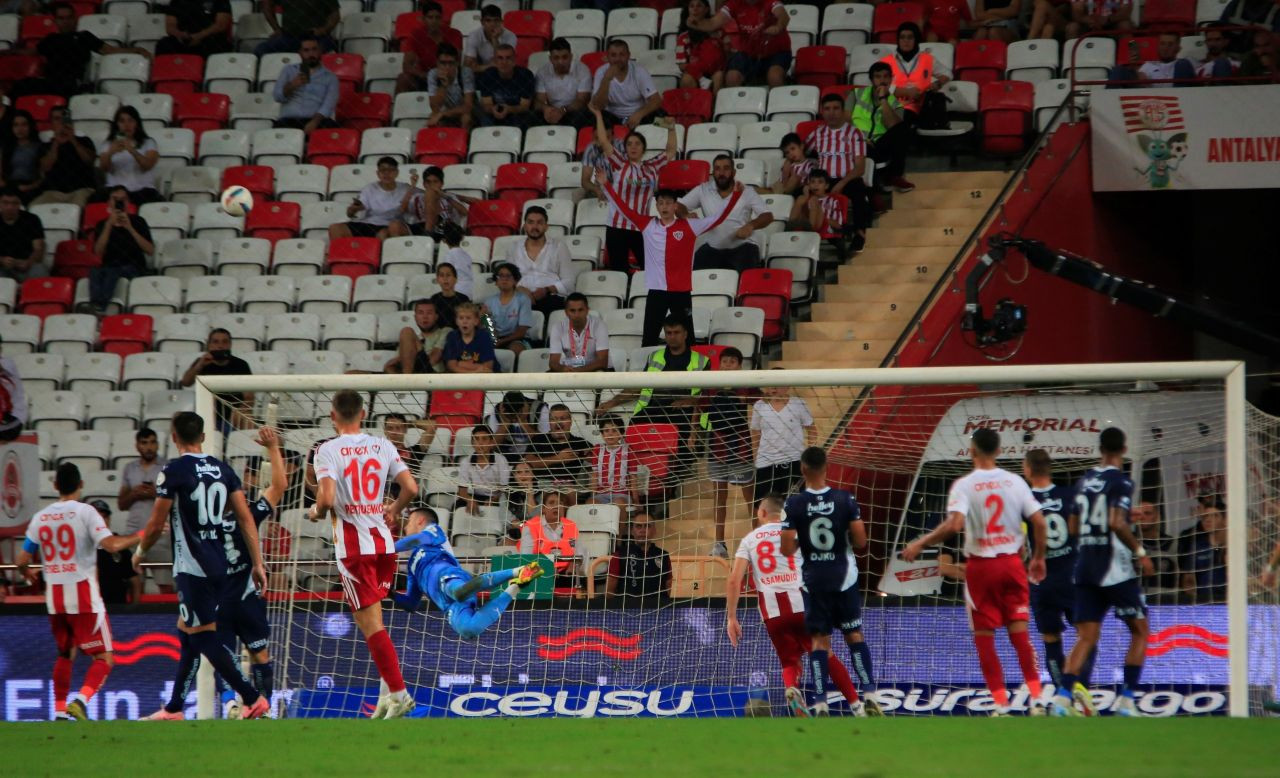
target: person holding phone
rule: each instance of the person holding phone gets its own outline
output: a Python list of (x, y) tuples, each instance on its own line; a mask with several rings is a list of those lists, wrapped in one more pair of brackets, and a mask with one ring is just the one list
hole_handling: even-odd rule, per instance
[(89, 277), (90, 299), (84, 306), (87, 312), (103, 314), (114, 295), (119, 279), (131, 279), (146, 272), (148, 255), (154, 254), (155, 246), (147, 223), (140, 215), (128, 213), (129, 193), (124, 186), (114, 186), (108, 192), (109, 215), (96, 226), (94, 252), (102, 258), (101, 266), (91, 269)]
[(136, 205), (164, 200), (157, 188), (156, 166), (159, 160), (158, 143), (146, 133), (140, 114), (134, 106), (124, 105), (117, 110), (114, 117), (112, 135), (99, 146), (99, 167), (104, 172), (106, 191), (97, 198), (104, 201), (115, 187), (125, 187), (130, 200)]
[(275, 121), (275, 127), (302, 129), (308, 133), (324, 128), (336, 128), (336, 107), (339, 96), (339, 82), (336, 75), (324, 67), (321, 61), (322, 49), (316, 36), (308, 36), (301, 39), (299, 50), (300, 62), (284, 66), (273, 90), (274, 99), (281, 105), (279, 118)]
[[(150, 517), (156, 497), (155, 480), (168, 461), (159, 455), (159, 439), (155, 431), (143, 426), (135, 434), (135, 446), (139, 459), (128, 462), (123, 470), (117, 504), (119, 509), (128, 513), (123, 534), (127, 536), (136, 534), (144, 528)], [(172, 574), (168, 569), (153, 567), (150, 571), (158, 586), (166, 593), (172, 591)], [(164, 539), (153, 548), (151, 556), (152, 561), (172, 561), (172, 544)], [(143, 590), (143, 576), (134, 576), (129, 580), (133, 595), (132, 602), (138, 602)]]

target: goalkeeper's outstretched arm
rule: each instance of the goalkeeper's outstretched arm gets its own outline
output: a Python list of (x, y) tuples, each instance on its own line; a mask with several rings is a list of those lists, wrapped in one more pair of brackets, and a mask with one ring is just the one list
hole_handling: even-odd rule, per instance
[[(423, 592), (418, 583), (417, 577), (410, 572), (408, 576), (407, 590), (403, 593), (394, 593), (392, 599), (399, 606), (408, 610), (412, 611), (417, 609), (423, 596)], [(398, 543), (396, 551), (400, 550)]]

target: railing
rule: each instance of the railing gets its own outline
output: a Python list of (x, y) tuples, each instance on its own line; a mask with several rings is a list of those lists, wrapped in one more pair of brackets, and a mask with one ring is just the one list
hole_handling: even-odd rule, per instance
[[(1189, 79), (1128, 79), (1076, 80), (1076, 59), (1081, 46), (1086, 40), (1102, 38), (1116, 40), (1118, 54), (1120, 41), (1130, 41), (1157, 36), (1162, 33), (1174, 33), (1182, 37), (1201, 34), (1207, 29), (1214, 29), (1224, 33), (1241, 32), (1252, 32), (1262, 28), (1256, 26), (1242, 25), (1221, 26), (1209, 28), (1202, 24), (1197, 26), (1171, 29), (1162, 29), (1157, 32), (1145, 32), (1141, 30), (1117, 30), (1088, 32), (1072, 41), (1068, 68), (1071, 92), (1077, 91), (1077, 87), (1148, 86), (1155, 84), (1180, 85), (1184, 84), (1213, 85), (1265, 84), (1277, 81), (1275, 76), (1234, 76), (1218, 79), (1197, 77)], [(1127, 67), (1139, 68), (1145, 59), (1136, 62), (1130, 61), (1123, 63)], [(1114, 61), (1108, 66), (1108, 70), (1121, 65)]]

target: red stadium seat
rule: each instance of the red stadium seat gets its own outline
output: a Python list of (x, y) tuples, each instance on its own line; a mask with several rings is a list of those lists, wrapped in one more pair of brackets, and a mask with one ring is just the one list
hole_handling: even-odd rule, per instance
[(803, 139), (807, 139), (810, 134), (819, 126), (825, 123), (822, 119), (815, 119), (800, 122), (796, 124), (795, 132)]
[(352, 164), (358, 155), (361, 139), (360, 131), (353, 129), (323, 129), (309, 134), (306, 152), (307, 162), (331, 168), (339, 165)]
[(873, 18), (872, 37), (872, 42), (879, 43), (896, 43), (897, 35), (897, 30), (900, 24), (907, 22), (913, 22), (921, 28), (924, 28), (924, 5), (916, 2), (896, 2), (886, 3), (876, 6)]
[(65, 106), (67, 102), (66, 98), (56, 95), (29, 95), (16, 99), (14, 106), (16, 110), (26, 111), (32, 115), (36, 122), (40, 131), (49, 130), (49, 119), (51, 110), (56, 107)]
[(649, 474), (648, 494), (657, 494), (673, 484), (667, 484), (666, 479), (670, 471), (671, 460), (677, 453), (679, 446), (679, 428), (672, 424), (633, 423), (627, 428), (626, 439), (631, 455), (635, 457), (637, 465), (647, 467)]
[(207, 130), (223, 129), (229, 117), (230, 99), (228, 95), (211, 93), (194, 93), (174, 96), (174, 119), (179, 127), (193, 130), (198, 141), (201, 134)]
[(829, 95), (836, 95), (847, 102), (848, 95), (858, 87), (852, 84), (837, 84), (827, 86), (821, 89), (820, 102)]
[(389, 126), (391, 122), (392, 96), (388, 94), (376, 93), (360, 93), (340, 97), (337, 106), (336, 114), (339, 124), (346, 128), (361, 130)]
[(975, 82), (980, 85), (1002, 80), (1005, 74), (1007, 45), (1001, 40), (962, 40), (957, 43), (955, 49), (955, 65), (954, 70), (956, 79)]
[(346, 277), (351, 279), (353, 283), (361, 277), (374, 274), (378, 271), (374, 268), (366, 264), (352, 263), (331, 264), (327, 270), (328, 274)]
[(1180, 32), (1195, 25), (1197, 5), (1196, 0), (1144, 0), (1141, 11), (1141, 22), (1144, 30), (1155, 32), (1166, 31)]
[(1034, 97), (1034, 84), (1022, 81), (998, 81), (982, 85), (979, 100), (979, 113), (981, 132), (980, 149), (986, 153), (1000, 155), (1016, 155), (1025, 151), (1027, 140), (1031, 132)]
[(76, 279), (87, 278), (90, 270), (101, 265), (101, 258), (93, 252), (94, 240), (83, 239), (81, 240), (66, 240), (59, 242), (55, 250), (52, 272), (54, 276)]
[(519, 208), (528, 200), (539, 197), (545, 197), (547, 184), (548, 171), (546, 165), (537, 163), (510, 163), (499, 166), (495, 175), (494, 191), (496, 199), (515, 203)]
[(151, 68), (152, 91), (175, 96), (196, 93), (204, 80), (204, 60), (201, 56), (185, 54), (159, 55), (154, 58)]
[(485, 392), (481, 391), (436, 390), (431, 393), (428, 408), (428, 416), (440, 426), (449, 428), (452, 432), (481, 423), (484, 413)]
[(763, 334), (763, 342), (775, 342), (784, 339), (787, 330), (792, 284), (792, 274), (790, 270), (769, 268), (757, 268), (743, 271), (740, 275), (737, 302), (738, 306), (755, 307), (763, 310), (765, 315)]
[(516, 49), (516, 61), (519, 66), (524, 67), (528, 67), (528, 63), (531, 55), (538, 52), (547, 50), (547, 45), (539, 40), (531, 38), (521, 38), (517, 40)]
[(466, 161), (469, 143), (469, 136), (467, 130), (461, 128), (441, 127), (424, 127), (418, 131), (415, 141), (415, 157), (418, 163), (434, 165), (442, 167), (452, 164), (460, 164)]
[(796, 53), (795, 77), (796, 83), (816, 86), (820, 88), (844, 83), (846, 79), (846, 51), (842, 46), (803, 46)]
[[(360, 238), (352, 237), (331, 242), (328, 254), (329, 273), (343, 275), (360, 275), (376, 271), (380, 264), (381, 241), (377, 238)], [(364, 273), (354, 272), (346, 266), (359, 266), (365, 269)]]
[(514, 234), (519, 230), (521, 211), (520, 207), (513, 202), (498, 200), (483, 200), (473, 203), (468, 210), (468, 233), (475, 236), (493, 239)]
[(710, 164), (703, 160), (673, 160), (663, 167), (659, 173), (658, 188), (688, 191), (695, 188), (708, 180), (710, 176)]
[(513, 10), (505, 13), (503, 22), (503, 26), (517, 36), (518, 41), (527, 41), (537, 44), (541, 49), (545, 49), (551, 41), (554, 18), (552, 12), (541, 10)]
[(75, 281), (69, 278), (47, 277), (25, 280), (21, 286), (19, 297), (18, 312), (43, 318), (48, 316), (66, 313), (70, 311), (73, 301)]
[(695, 345), (691, 347), (692, 350), (708, 358), (711, 370), (719, 370), (721, 356), (724, 350), (728, 348), (728, 345), (709, 344), (704, 345)]
[(607, 52), (603, 51), (595, 51), (585, 53), (580, 57), (580, 61), (586, 65), (593, 75), (600, 66), (606, 64), (607, 56)]
[(350, 53), (328, 53), (321, 58), (323, 66), (335, 74), (342, 85), (348, 87), (342, 91), (345, 95), (348, 90), (352, 92), (359, 90), (363, 86), (364, 77), (365, 61), (362, 55)]
[[(580, 155), (586, 150), (588, 146), (595, 142), (595, 129), (592, 127), (584, 127), (579, 130), (577, 142), (577, 153)], [(615, 140), (623, 140), (629, 131), (625, 124), (615, 124), (612, 129), (612, 133)]]
[(274, 167), (262, 165), (244, 165), (227, 168), (223, 173), (221, 184), (223, 190), (232, 186), (241, 186), (250, 191), (255, 199), (255, 205), (271, 200), (274, 194)]
[[(96, 226), (110, 214), (110, 205), (105, 202), (87, 203), (82, 212), (81, 232), (87, 238), (93, 239)], [(131, 202), (127, 202), (125, 211), (132, 214), (137, 214), (138, 208)]]
[(663, 94), (662, 108), (667, 115), (672, 117), (679, 123), (688, 127), (694, 124), (710, 121), (713, 111), (713, 97), (710, 90), (685, 88), (668, 89)]
[(34, 49), (41, 40), (50, 34), (57, 32), (53, 16), (48, 14), (32, 14), (22, 18), (19, 37), (21, 42), (17, 48)]
[(266, 239), (275, 242), (282, 239), (290, 239), (296, 237), (300, 229), (300, 203), (282, 201), (257, 204), (250, 212), (246, 220), (246, 233), (248, 237)]
[(1117, 39), (1117, 65), (1128, 65), (1131, 60), (1131, 48), (1136, 50), (1138, 64), (1158, 60), (1158, 36), (1125, 36)]
[(27, 78), (37, 78), (43, 74), (44, 64), (44, 58), (39, 56), (14, 54), (0, 51), (0, 82), (12, 83)]
[(123, 357), (133, 354), (149, 351), (151, 347), (153, 321), (150, 315), (129, 313), (108, 316), (101, 320), (99, 336), (102, 352), (118, 354)]

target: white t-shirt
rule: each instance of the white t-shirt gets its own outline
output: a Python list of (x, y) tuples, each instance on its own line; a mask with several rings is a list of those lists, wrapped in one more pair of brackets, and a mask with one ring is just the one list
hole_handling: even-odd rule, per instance
[[(123, 186), (132, 193), (147, 188), (156, 188), (156, 167), (143, 171), (134, 157), (129, 151), (121, 151), (111, 156), (111, 167), (105, 177), (106, 187)], [(156, 141), (149, 137), (137, 149), (144, 157), (148, 152), (158, 149)], [(99, 152), (105, 152), (114, 140), (108, 138), (99, 146)]]
[(546, 237), (545, 244), (535, 260), (531, 260), (527, 251), (527, 240), (513, 242), (508, 251), (507, 262), (513, 264), (520, 270), (522, 277), (518, 286), (527, 289), (534, 289), (550, 286), (554, 286), (560, 296), (567, 296), (576, 290), (576, 276), (571, 255), (564, 241), (551, 237)]
[[(658, 92), (652, 77), (645, 68), (633, 60), (629, 64), (627, 73), (622, 81), (612, 80), (609, 87), (606, 111), (625, 121), (643, 106), (647, 99)], [(594, 74), (592, 92), (597, 91), (610, 68), (607, 63), (599, 67)]]
[[(469, 57), (474, 58), (481, 64), (489, 64), (493, 58), (495, 49), (485, 35), (482, 27), (477, 27), (463, 37), (463, 56), (464, 60)], [(509, 30), (504, 29), (499, 36), (499, 43), (515, 47), (518, 42), (517, 36)]]
[(450, 263), (454, 267), (457, 280), (455, 287), (456, 291), (471, 298), (474, 288), (474, 274), (471, 257), (467, 251), (460, 247), (448, 249), (438, 262)]
[(465, 457), (459, 467), (458, 484), (468, 488), (473, 498), (488, 499), (497, 491), (508, 486), (510, 471), (508, 460), (500, 453), (490, 454), (490, 464), (482, 466), (474, 462), (475, 454)]
[(375, 182), (364, 187), (359, 194), (359, 199), (365, 210), (358, 216), (359, 222), (381, 226), (386, 226), (405, 215), (405, 211), (402, 207), (405, 196), (410, 190), (408, 184), (398, 182), (392, 190), (383, 189), (381, 185)]
[(781, 410), (776, 410), (767, 400), (759, 400), (754, 404), (750, 422), (750, 430), (760, 430), (759, 448), (754, 466), (760, 468), (798, 461), (806, 446), (805, 428), (812, 425), (814, 420), (804, 400), (793, 396)]
[[(717, 249), (732, 249), (751, 241), (737, 238), (733, 234), (743, 226), (763, 214), (770, 211), (754, 187), (745, 186), (741, 196), (727, 218), (716, 228), (705, 234), (702, 239), (707, 245)], [(709, 180), (681, 197), (679, 202), (691, 211), (700, 210), (703, 216), (712, 217), (718, 216), (733, 193), (732, 189), (722, 197), (713, 180)]]
[(1020, 553), (1025, 543), (1023, 520), (1040, 510), (1040, 505), (1022, 478), (1000, 468), (988, 470), (976, 470), (956, 480), (949, 493), (947, 513), (958, 512), (965, 515), (964, 550), (967, 556), (993, 557)]
[(394, 541), (384, 519), (385, 508), (383, 500), (387, 484), (407, 469), (396, 447), (384, 438), (364, 433), (349, 435), (340, 435), (320, 445), (314, 459), (315, 480), (329, 479), (335, 481), (336, 493), (333, 511), (338, 518), (334, 528), (335, 554), (339, 560), (352, 556), (394, 553)]
[(758, 603), (762, 618), (766, 620), (804, 611), (804, 604), (802, 592), (802, 557), (798, 552), (789, 557), (784, 557), (781, 552), (781, 540), (782, 526), (780, 522), (769, 522), (751, 531), (742, 540), (735, 554), (736, 558), (748, 561), (754, 587), (758, 593)]
[(581, 61), (575, 60), (571, 63), (568, 73), (561, 75), (557, 73), (550, 62), (545, 63), (536, 73), (536, 94), (546, 94), (547, 103), (555, 107), (564, 108), (576, 100), (579, 93), (589, 93), (592, 89), (592, 76), (590, 70)]
[(96, 565), (98, 544), (113, 534), (99, 513), (90, 506), (77, 500), (57, 501), (34, 515), (28, 525), (26, 539), (39, 546), (46, 589), (46, 603), (49, 614), (104, 613), (105, 608), (99, 592)]
[(548, 338), (548, 343), (552, 353), (560, 354), (562, 366), (580, 367), (594, 361), (598, 353), (609, 349), (609, 334), (604, 321), (594, 314), (589, 313), (586, 325), (582, 333), (572, 329), (567, 318), (559, 319), (551, 326)]

